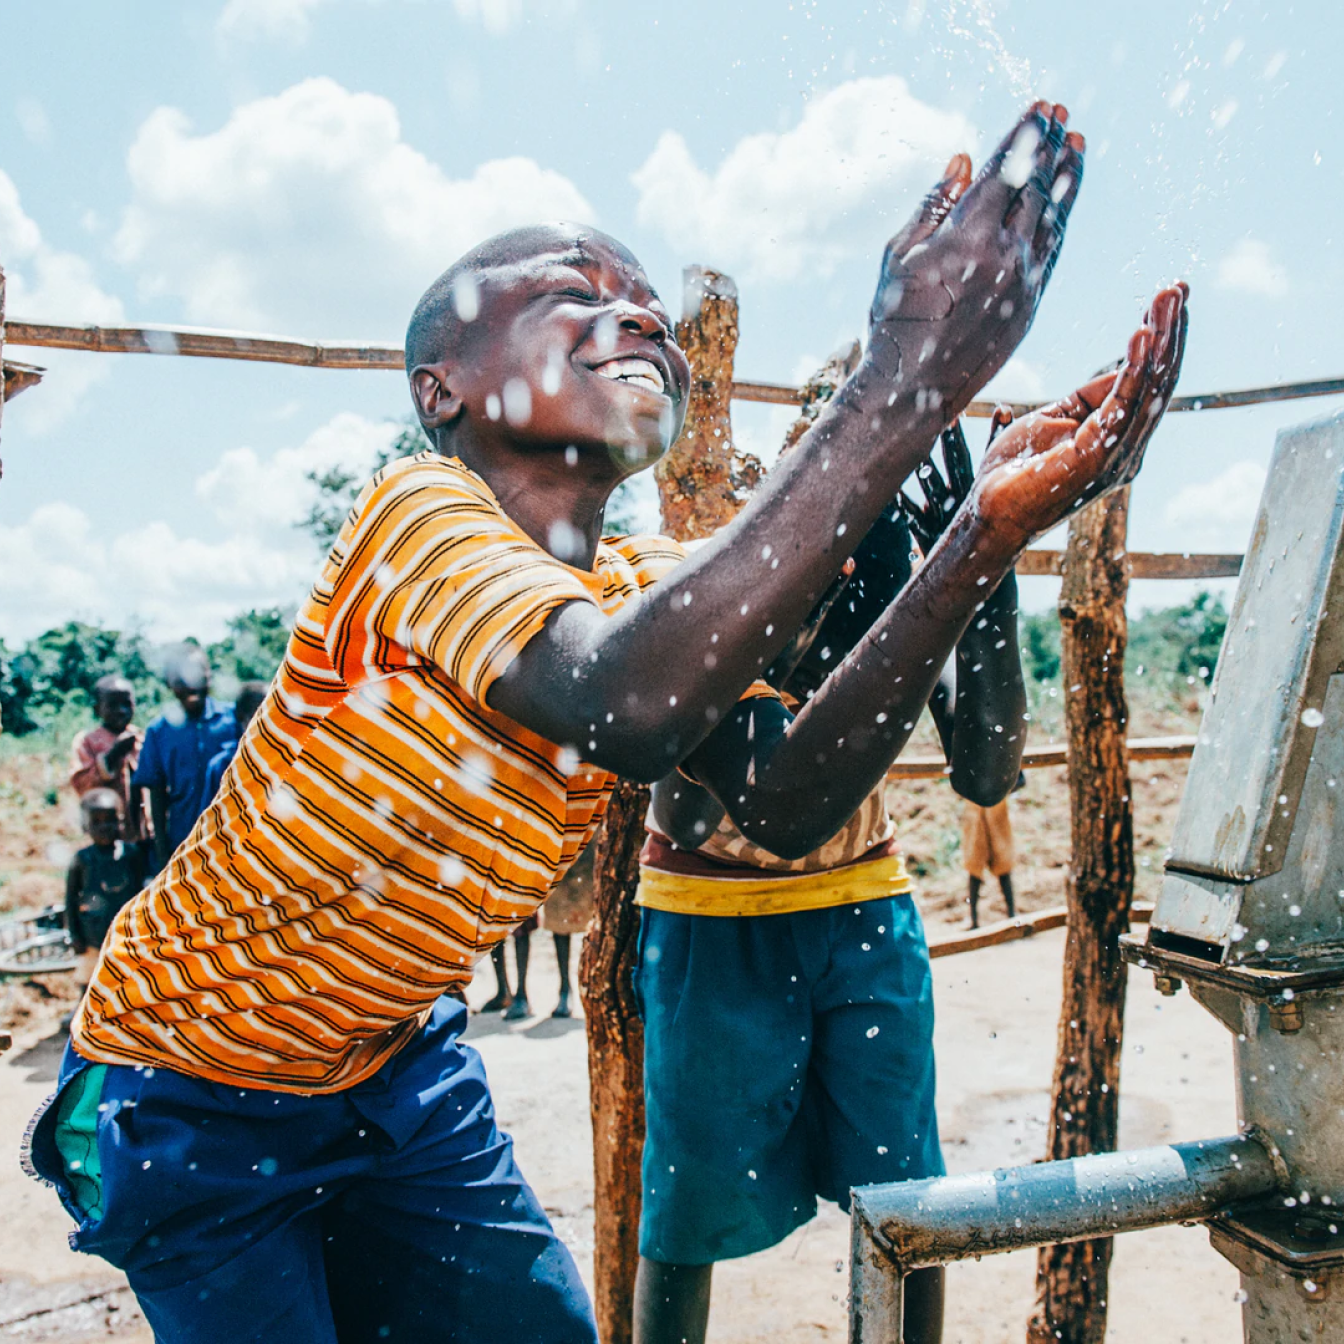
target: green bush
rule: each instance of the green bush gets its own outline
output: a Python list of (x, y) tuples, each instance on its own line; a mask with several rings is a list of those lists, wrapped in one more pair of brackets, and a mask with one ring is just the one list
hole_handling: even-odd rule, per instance
[[(137, 722), (144, 724), (170, 696), (161, 676), (166, 653), (177, 645), (157, 645), (137, 632), (129, 633), (70, 621), (36, 637), (15, 652), (0, 644), (0, 722), (6, 735), (22, 737), (46, 730), (56, 740), (67, 739), (89, 722), (94, 706), (94, 685), (103, 675), (120, 674), (133, 682), (137, 701)], [(283, 656), (293, 621), (293, 612), (273, 608), (243, 612), (228, 623), (228, 635), (204, 648), (226, 694), (238, 681), (271, 679)]]

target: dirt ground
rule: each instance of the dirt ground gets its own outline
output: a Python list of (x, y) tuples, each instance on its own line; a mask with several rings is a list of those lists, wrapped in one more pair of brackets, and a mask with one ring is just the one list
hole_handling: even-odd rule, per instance
[[(947, 1163), (953, 1172), (1032, 1161), (1041, 1155), (1057, 1017), (1062, 933), (934, 962), (938, 1011), (939, 1107)], [(152, 1337), (118, 1274), (67, 1249), (68, 1221), (51, 1193), (26, 1180), (13, 1157), (25, 1124), (50, 1088), (62, 1043), (57, 1026), (72, 994), (68, 978), (0, 982), (0, 1024), (14, 1031), (15, 1047), (0, 1058), (0, 1154), (0, 1277), (0, 1338), (68, 1344), (105, 1340), (149, 1342)], [(586, 1275), (592, 1273), (592, 1199), (585, 1042), (581, 1020), (557, 1021), (545, 1016), (511, 1025), (493, 1015), (474, 1018), (468, 1036), (486, 1059), (503, 1127), (515, 1137), (519, 1159)], [(1132, 975), (1126, 1028), (1121, 1141), (1125, 1146), (1230, 1133), (1236, 1126), (1229, 1043), (1222, 1029), (1184, 995), (1172, 1001), (1155, 996), (1148, 976)], [(716, 1270), (711, 1338), (717, 1344), (797, 1344), (844, 1338), (848, 1222), (828, 1205), (817, 1219), (777, 1248)], [(1114, 1260), (1109, 1341), (1209, 1344), (1239, 1337), (1236, 1275), (1198, 1229), (1176, 1228), (1120, 1239)], [(78, 840), (69, 801), (55, 793), (57, 767), (41, 757), (0, 758), (0, 913), (58, 899), (64, 857)], [(943, 780), (903, 784), (897, 800), (902, 833), (932, 937), (960, 926), (964, 889), (957, 853), (959, 805)], [(947, 1344), (997, 1344), (1020, 1337), (1032, 1300), (1034, 1256), (1019, 1253), (951, 1269)], [(1068, 839), (1062, 771), (1042, 769), (1015, 798), (1021, 905), (1027, 911), (1062, 903)], [(1152, 898), (1184, 776), (1183, 762), (1158, 762), (1133, 768), (1140, 897)], [(544, 1015), (554, 1003), (557, 975), (548, 937), (534, 939), (533, 1006)], [(1166, 717), (1135, 727), (1146, 734), (1188, 730)], [(489, 993), (487, 972), (471, 996), (478, 1003)], [(989, 892), (984, 915), (996, 918), (997, 896)]]

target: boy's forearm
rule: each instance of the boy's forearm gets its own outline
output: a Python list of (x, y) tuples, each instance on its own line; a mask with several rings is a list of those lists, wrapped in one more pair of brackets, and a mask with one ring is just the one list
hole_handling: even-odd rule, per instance
[(689, 754), (793, 635), (902, 482), (923, 456), (941, 426), (940, 412), (911, 390), (863, 369), (844, 388), (734, 523), (692, 555), (642, 602), (609, 619), (580, 603), (562, 610), (526, 648), (488, 695), (490, 705), (554, 741), (573, 743), (588, 760), (638, 778), (656, 779)]
[(1008, 795), (1017, 780), (1026, 740), (1027, 712), (1017, 635), (1018, 599), (1015, 575), (1007, 574), (956, 645), (956, 689), (951, 758), (951, 785), (960, 796), (989, 807)]
[(760, 745), (744, 805), (718, 792), (740, 825), (786, 858), (809, 853), (843, 825), (882, 778), (905, 745), (954, 646), (1015, 559), (1016, 554), (963, 511), (892, 606), (775, 743)]

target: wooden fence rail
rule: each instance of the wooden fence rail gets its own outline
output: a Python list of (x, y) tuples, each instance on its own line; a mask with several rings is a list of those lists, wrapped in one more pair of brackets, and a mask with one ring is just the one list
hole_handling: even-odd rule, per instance
[[(403, 352), (400, 347), (372, 342), (344, 343), (308, 342), (270, 335), (210, 330), (172, 325), (124, 326), (69, 325), (10, 320), (6, 340), (12, 345), (112, 353), (172, 355), (278, 363), (323, 368), (395, 370), (404, 368)], [(1172, 413), (1220, 409), (1320, 396), (1344, 395), (1344, 378), (1274, 384), (1264, 387), (1175, 397), (1168, 408)], [(733, 380), (730, 395), (737, 400), (789, 405), (802, 404), (803, 388), (760, 381)], [(973, 400), (965, 413), (972, 417), (987, 418), (999, 401)], [(1042, 402), (1009, 402), (1015, 414), (1023, 414), (1048, 403)]]
[[(1192, 756), (1198, 738), (1194, 734), (1168, 737), (1130, 739), (1127, 744), (1128, 760), (1187, 759)], [(888, 770), (887, 779), (898, 780), (942, 777), (951, 770), (943, 757), (912, 757), (898, 759)], [(1067, 746), (1061, 743), (1027, 749), (1023, 754), (1022, 767), (1028, 769), (1062, 766), (1068, 763)]]

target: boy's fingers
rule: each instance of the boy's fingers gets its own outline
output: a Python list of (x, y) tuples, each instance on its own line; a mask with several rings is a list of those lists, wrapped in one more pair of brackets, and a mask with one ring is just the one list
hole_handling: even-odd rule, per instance
[(1063, 147), (1055, 166), (1055, 174), (1050, 186), (1050, 203), (1043, 213), (1033, 241), (1033, 255), (1038, 265), (1045, 267), (1048, 275), (1060, 251), (1070, 214), (1078, 195), (1084, 175), (1085, 151), (1085, 138), (1077, 132), (1070, 132), (1065, 138)]
[(928, 503), (928, 513), (932, 524), (940, 533), (945, 527), (947, 519), (947, 512), (945, 504), (948, 494), (948, 487), (931, 458), (921, 464), (917, 473), (924, 494)]
[(985, 210), (1000, 222), (1028, 173), (1015, 183), (1002, 175), (1004, 166), (1015, 152), (1039, 151), (1053, 115), (1053, 106), (1045, 100), (1039, 100), (1025, 110), (989, 157), (962, 199), (961, 212)]
[(1100, 408), (1113, 389), (1118, 375), (1113, 372), (1098, 376), (1057, 401), (1039, 409), (1038, 414), (1069, 418), (1080, 422)]
[(915, 246), (935, 233), (970, 184), (972, 167), (969, 155), (958, 152), (948, 163), (942, 176), (926, 195), (912, 218), (887, 244), (887, 258), (889, 262), (897, 262)]
[(959, 418), (942, 435), (944, 463), (950, 488), (958, 502), (964, 500), (969, 494), (974, 478), (969, 448)]
[[(1041, 142), (1037, 147), (1029, 176), (1006, 211), (1004, 221), (1005, 227), (1016, 231), (1023, 240), (1029, 243), (1034, 239), (1045, 212), (1052, 204), (1051, 193), (1064, 140), (1067, 110), (1056, 105)], [(1061, 112), (1065, 120), (1058, 119)]]
[(1013, 422), (1014, 416), (1012, 409), (1006, 405), (1001, 404), (994, 407), (990, 419), (990, 426), (987, 445), (992, 445), (1000, 433)]

